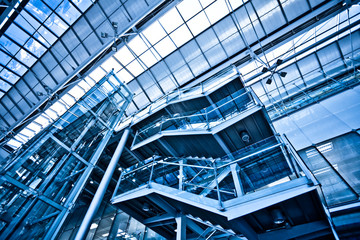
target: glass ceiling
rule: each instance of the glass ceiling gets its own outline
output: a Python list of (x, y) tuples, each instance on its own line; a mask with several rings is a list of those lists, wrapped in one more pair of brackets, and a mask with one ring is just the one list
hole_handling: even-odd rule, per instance
[(34, 64), (48, 49), (81, 15), (92, 3), (91, 0), (74, 0), (70, 1), (66, 0), (43, 1), (39, 0), (30, 0), (26, 5), (24, 9), (20, 9), (18, 3), (15, 7), (19, 14), (6, 30), (0, 37), (0, 98), (4, 96), (11, 88)]
[[(159, 18), (149, 23), (135, 35), (124, 39), (116, 53), (94, 70), (59, 100), (16, 135), (10, 145), (16, 149), (57, 118), (106, 74), (113, 69), (122, 81), (128, 83), (129, 87), (136, 95), (127, 112), (129, 115), (157, 101), (160, 97), (181, 86), (218, 64), (254, 44), (300, 16), (322, 2), (320, 1), (266, 1), (254, 0), (250, 2), (235, 0), (184, 0)], [(15, 82), (80, 15), (92, 3), (59, 1), (48, 5), (41, 1), (31, 0), (18, 17), (32, 26), (31, 30), (26, 30), (26, 24), (15, 21), (2, 37), (9, 40), (5, 50), (1, 49), (1, 62), (2, 72), (16, 73), (13, 80), (1, 78), (3, 83), (10, 85), (6, 91), (6, 85), (0, 85), (1, 91), (5, 93), (11, 86), (11, 81)], [(354, 5), (347, 11), (341, 13), (295, 38), (287, 41), (277, 48), (260, 56), (255, 57), (250, 61), (238, 67), (244, 81), (253, 84), (254, 91), (260, 96), (262, 101), (271, 101), (265, 93), (272, 92), (291, 94), (289, 87), (293, 86), (292, 82), (300, 77), (302, 68), (294, 69), (294, 64), (342, 37), (350, 34), (350, 30), (326, 42), (281, 65), (278, 70), (286, 70), (287, 75), (285, 80), (274, 74), (274, 83), (270, 86), (264, 84), (269, 73), (258, 76), (263, 67), (272, 66), (278, 58), (285, 59), (359, 19), (360, 6)], [(347, 56), (355, 58), (354, 53), (359, 52), (360, 46), (354, 44), (359, 41), (358, 26), (351, 30), (352, 35), (350, 52), (347, 41), (337, 49), (338, 55), (328, 62), (337, 62)], [(316, 77), (305, 73), (302, 80), (304, 85)], [(320, 62), (318, 66), (312, 64), (308, 72), (312, 72), (328, 63)], [(16, 36), (10, 31), (21, 31)], [(329, 63), (329, 69), (335, 67)]]

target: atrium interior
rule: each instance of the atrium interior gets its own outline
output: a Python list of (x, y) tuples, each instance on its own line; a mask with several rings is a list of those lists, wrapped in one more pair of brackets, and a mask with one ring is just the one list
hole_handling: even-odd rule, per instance
[(237, 239), (246, 240), (301, 239), (360, 239), (360, 0), (50, 0), (0, 0), (0, 239), (90, 240)]

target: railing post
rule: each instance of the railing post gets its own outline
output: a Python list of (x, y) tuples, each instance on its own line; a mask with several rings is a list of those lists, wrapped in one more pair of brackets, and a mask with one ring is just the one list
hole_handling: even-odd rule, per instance
[(150, 184), (152, 180), (154, 168), (155, 162), (155, 156), (153, 156), (152, 164), (151, 169), (151, 170), (149, 178), (148, 186), (146, 187), (150, 188)]
[(179, 167), (179, 190), (183, 190), (183, 184), (184, 174), (183, 169), (184, 165), (183, 167), (184, 160), (183, 159), (179, 161), (180, 166)]
[(221, 211), (225, 210), (224, 209), (222, 203), (220, 191), (217, 177), (217, 168), (215, 160), (213, 163), (214, 173), (214, 179), (216, 186), (218, 199), (219, 209)]

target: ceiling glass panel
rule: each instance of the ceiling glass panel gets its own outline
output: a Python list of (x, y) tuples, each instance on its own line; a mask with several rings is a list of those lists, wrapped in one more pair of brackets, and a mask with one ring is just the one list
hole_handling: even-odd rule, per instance
[(142, 62), (146, 65), (146, 67), (150, 68), (152, 66), (158, 61), (151, 50), (148, 50), (139, 57)]
[(13, 43), (13, 42), (3, 35), (0, 39), (0, 45), (3, 49), (4, 50), (9, 53), (13, 55), (20, 49), (20, 47)]
[(142, 33), (146, 38), (152, 45), (156, 43), (164, 37), (166, 36), (166, 33), (163, 28), (158, 21), (155, 21), (155, 22), (145, 29)]
[(177, 8), (184, 19), (186, 21), (202, 10), (202, 8), (198, 0), (183, 0), (179, 5), (178, 3)]
[(134, 57), (127, 47), (126, 46), (122, 46), (114, 55), (114, 57), (124, 65), (126, 65), (131, 62), (134, 58)]
[(179, 47), (183, 45), (185, 43), (191, 39), (192, 39), (192, 35), (187, 26), (186, 25), (182, 25), (181, 27), (177, 29), (172, 33), (170, 35), (171, 38), (174, 42), (177, 47)]
[(14, 84), (18, 81), (19, 77), (14, 74), (6, 69), (3, 69), (1, 73), (0, 74), (1, 77), (10, 83)]
[(161, 24), (168, 33), (170, 33), (171, 32), (182, 24), (184, 23), (179, 13), (176, 8), (172, 8), (174, 9), (169, 10), (166, 14), (159, 19), (159, 20)]
[(121, 69), (122, 69), (121, 65), (112, 57), (111, 57), (101, 65), (103, 69), (107, 71), (108, 72), (110, 72), (113, 68), (115, 73), (119, 71)]
[(49, 47), (55, 42), (57, 38), (56, 38), (54, 34), (53, 34), (48, 30), (45, 27), (41, 26), (38, 30), (38, 32), (34, 34), (34, 37), (46, 46)]
[(126, 83), (133, 79), (133, 78), (129, 72), (128, 74), (128, 71), (124, 69), (123, 69), (119, 71), (117, 75), (121, 81), (125, 82)]
[(138, 35), (132, 39), (131, 40), (128, 44), (128, 48), (129, 46), (131, 50), (135, 52), (136, 55), (139, 55), (146, 51), (148, 48), (144, 41), (143, 41), (139, 35)]
[(26, 12), (24, 11), (22, 11), (20, 15), (19, 14), (15, 20), (16, 23), (28, 33), (31, 34), (33, 34), (40, 25), (33, 17)]
[(35, 39), (31, 38), (30, 38), (28, 42), (25, 44), (25, 48), (35, 55), (35, 56), (39, 57), (43, 55), (43, 54), (46, 50), (46, 48), (37, 41)]
[(4, 66), (10, 61), (11, 57), (4, 53), (5, 52), (0, 51), (0, 64), (4, 65)]
[(134, 60), (134, 61), (130, 63), (127, 67), (128, 70), (136, 77), (141, 74), (144, 70), (143, 68), (137, 60)]
[(24, 66), (14, 59), (13, 59), (8, 63), (7, 67), (13, 71), (20, 75), (24, 74), (26, 72), (26, 68)]
[(50, 15), (50, 16), (44, 23), (47, 27), (53, 31), (58, 37), (62, 35), (68, 27), (68, 25), (63, 21), (54, 13)]
[(225, 2), (225, 0), (218, 0), (205, 9), (206, 14), (208, 17), (211, 23), (212, 24), (213, 24), (222, 18), (229, 13), (228, 7), (227, 6)]
[(56, 10), (56, 14), (57, 12), (67, 23), (71, 25), (72, 24), (77, 20), (80, 15), (80, 13), (71, 3), (66, 0), (62, 2)]
[(17, 53), (16, 58), (24, 64), (28, 66), (29, 67), (30, 67), (34, 64), (37, 59), (30, 54), (26, 51), (23, 49), (22, 49)]
[(154, 46), (154, 47), (158, 53), (159, 53), (162, 58), (166, 57), (167, 55), (176, 49), (176, 47), (169, 37), (166, 37)]
[(11, 87), (11, 85), (4, 81), (0, 79), (0, 89), (3, 91), (7, 92)]
[(5, 34), (15, 41), (20, 45), (22, 45), (28, 40), (30, 36), (18, 27), (17, 27), (13, 22), (7, 30)]
[(193, 18), (188, 21), (188, 23), (187, 23), (193, 35), (195, 36), (202, 32), (203, 30), (207, 29), (210, 25), (210, 24), (204, 12), (201, 12)]
[(51, 11), (42, 1), (38, 0), (30, 0), (28, 4), (25, 7), (26, 11), (27, 10), (34, 16), (42, 22), (44, 22), (46, 18), (50, 15)]
[(82, 12), (85, 12), (87, 9), (92, 3), (92, 1), (90, 0), (71, 0), (73, 4), (74, 3)]

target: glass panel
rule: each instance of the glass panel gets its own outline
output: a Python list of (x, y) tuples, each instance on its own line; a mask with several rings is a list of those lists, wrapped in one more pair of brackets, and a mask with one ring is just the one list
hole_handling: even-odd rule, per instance
[(198, 35), (201, 32), (210, 26), (210, 24), (204, 12), (202, 12), (200, 13), (190, 20), (189, 19), (188, 25), (190, 29), (194, 36)]
[(183, 45), (185, 43), (191, 39), (192, 39), (192, 35), (187, 26), (186, 25), (182, 25), (181, 27), (176, 30), (172, 33), (170, 35), (171, 39), (175, 42), (176, 46), (179, 47)]
[(65, 22), (60, 19), (57, 15), (53, 13), (45, 22), (44, 24), (50, 29), (58, 36), (61, 36), (65, 31), (68, 27)]
[(12, 60), (8, 63), (7, 67), (16, 73), (21, 76), (22, 75), (26, 72), (27, 69), (21, 64), (15, 60), (14, 59)]
[(217, 1), (207, 8), (205, 10), (206, 14), (208, 17), (211, 23), (212, 24), (213, 24), (222, 18), (229, 13), (229, 11), (225, 2), (225, 0), (219, 0)]
[(51, 11), (44, 3), (39, 0), (30, 0), (28, 4), (26, 5), (25, 9), (29, 11), (31, 14), (37, 18), (42, 22), (44, 22), (46, 18), (50, 15)]
[(137, 55), (139, 55), (146, 51), (148, 48), (144, 41), (143, 41), (139, 35), (135, 37), (128, 43), (128, 47)]
[(46, 50), (46, 48), (42, 46), (39, 42), (32, 38), (30, 38), (28, 42), (25, 44), (25, 48), (29, 50), (32, 53), (38, 57), (42, 56), (43, 54)]
[(45, 27), (41, 26), (38, 31), (38, 32), (34, 34), (34, 37), (41, 42), (46, 46), (49, 47), (55, 42), (57, 38), (48, 30)]
[(0, 39), (0, 43), (2, 48), (4, 48), (3, 50), (12, 54), (13, 55), (17, 54), (15, 53), (21, 48), (19, 47), (14, 43), (6, 37), (4, 36), (3, 35)]
[(6, 92), (11, 88), (11, 85), (0, 79), (0, 89)]
[(58, 13), (67, 23), (71, 25), (72, 24), (77, 20), (80, 15), (80, 13), (71, 3), (67, 1), (63, 1), (63, 3), (56, 9), (56, 13)]
[(152, 45), (156, 43), (161, 39), (166, 36), (166, 33), (160, 24), (156, 21), (148, 27), (142, 32), (146, 38)]
[(186, 21), (192, 17), (197, 13), (202, 10), (202, 8), (198, 0), (185, 0), (178, 4), (177, 7), (180, 13), (184, 19)]
[(90, 0), (72, 0), (72, 4), (73, 3), (83, 12), (85, 12), (92, 3), (92, 1)]
[(168, 54), (177, 49), (176, 48), (176, 47), (169, 37), (166, 37), (157, 44), (154, 47), (158, 53), (159, 53), (162, 58), (166, 57)]
[(29, 67), (30, 67), (35, 63), (36, 59), (37, 58), (35, 58), (26, 51), (23, 49), (21, 49), (16, 56), (16, 58), (24, 64), (28, 66)]
[(0, 51), (0, 63), (3, 65), (5, 65), (10, 61), (11, 57), (4, 53), (5, 52)]
[(141, 60), (148, 68), (154, 65), (158, 61), (154, 55), (151, 50), (148, 50), (139, 57)]
[(30, 34), (33, 34), (35, 31), (40, 25), (34, 18), (25, 11), (21, 11), (21, 14), (17, 16), (17, 17), (15, 20), (16, 23), (20, 26), (26, 31)]
[(12, 23), (8, 29), (7, 28), (6, 35), (7, 35), (15, 41), (20, 45), (23, 45), (30, 36), (18, 27), (13, 23)]
[(179, 13), (176, 9), (177, 8), (172, 8), (174, 9), (169, 10), (166, 14), (159, 19), (159, 20), (161, 24), (168, 33), (169, 33), (184, 23)]
[(137, 60), (134, 60), (134, 61), (130, 63), (127, 67), (128, 70), (136, 77), (142, 73), (143, 71), (144, 73), (144, 69)]
[(117, 76), (118, 76), (120, 80), (126, 83), (133, 79), (134, 78), (130, 75), (132, 74), (129, 74), (127, 70), (123, 69), (121, 70), (120, 70)]
[(126, 65), (131, 62), (134, 58), (134, 57), (126, 46), (123, 46), (123, 47), (119, 49), (117, 53), (114, 54), (114, 57), (118, 60), (124, 65)]

